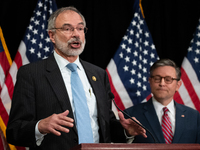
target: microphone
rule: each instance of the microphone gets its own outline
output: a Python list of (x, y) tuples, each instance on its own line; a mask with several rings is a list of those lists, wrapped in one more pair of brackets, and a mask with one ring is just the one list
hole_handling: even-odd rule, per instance
[(114, 104), (117, 108), (119, 111), (120, 111), (126, 116), (140, 126), (148, 132), (149, 132), (149, 133), (152, 137), (154, 141), (154, 143), (157, 143), (155, 137), (153, 135), (146, 127), (139, 123), (135, 120), (129, 115), (125, 112), (120, 109), (117, 105), (114, 99), (114, 96), (112, 92), (109, 92), (108, 94), (110, 98), (110, 100), (111, 98)]

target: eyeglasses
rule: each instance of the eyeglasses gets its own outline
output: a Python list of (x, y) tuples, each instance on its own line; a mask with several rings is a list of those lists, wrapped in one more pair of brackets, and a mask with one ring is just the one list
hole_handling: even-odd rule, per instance
[(158, 75), (154, 76), (151, 76), (151, 77), (154, 81), (156, 83), (160, 83), (163, 77), (166, 84), (170, 84), (174, 81), (172, 80), (176, 80), (179, 81), (180, 79), (175, 78), (168, 76), (162, 77)]
[(75, 29), (80, 33), (87, 33), (88, 28), (86, 27), (82, 27), (84, 26), (74, 28), (74, 27), (67, 25), (62, 26), (64, 27), (58, 28), (51, 28), (54, 29), (60, 29), (64, 31), (68, 34), (72, 34), (73, 33)]

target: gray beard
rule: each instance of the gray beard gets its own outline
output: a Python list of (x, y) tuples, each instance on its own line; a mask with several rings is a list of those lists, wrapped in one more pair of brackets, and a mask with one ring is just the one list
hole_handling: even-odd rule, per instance
[(69, 47), (69, 45), (74, 39), (69, 40), (67, 43), (61, 42), (55, 38), (55, 45), (58, 50), (64, 54), (68, 56), (79, 56), (83, 51), (85, 46), (86, 40), (83, 42), (81, 42), (81, 47), (78, 49), (73, 49)]

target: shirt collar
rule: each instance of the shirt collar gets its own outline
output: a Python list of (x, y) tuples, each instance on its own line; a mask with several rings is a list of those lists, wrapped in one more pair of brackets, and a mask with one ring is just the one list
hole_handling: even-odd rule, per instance
[[(58, 54), (54, 51), (54, 56), (58, 65), (58, 66), (60, 69), (61, 70), (65, 69), (67, 64), (71, 63), (70, 62)], [(82, 69), (83, 71), (83, 68), (80, 62), (79, 57), (75, 60), (76, 61), (72, 63), (75, 63), (81, 71)]]
[(163, 105), (159, 102), (153, 97), (152, 98), (152, 102), (156, 111), (156, 112), (161, 113), (163, 112), (163, 108), (166, 107), (167, 107), (170, 113), (172, 113), (173, 116), (175, 113), (175, 109), (174, 100), (173, 100), (166, 106)]

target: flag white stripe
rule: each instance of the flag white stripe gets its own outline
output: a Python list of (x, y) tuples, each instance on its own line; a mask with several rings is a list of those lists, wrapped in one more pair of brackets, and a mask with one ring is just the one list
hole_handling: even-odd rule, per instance
[(184, 83), (183, 83), (179, 89), (179, 93), (181, 98), (184, 103), (184, 105), (188, 106), (194, 109), (196, 109), (193, 103), (189, 94), (188, 95), (188, 91), (187, 91), (185, 86)]
[(199, 93), (200, 89), (200, 84), (196, 74), (194, 70), (193, 69), (193, 68), (187, 58), (185, 57), (183, 61), (182, 68), (186, 71), (188, 72), (186, 72), (190, 80), (191, 84), (192, 84), (195, 91), (198, 97), (200, 98), (200, 91)]
[(120, 77), (118, 75), (117, 68), (113, 59), (111, 59), (109, 65), (108, 64), (107, 69), (112, 79), (113, 85), (115, 88), (117, 92), (123, 103), (125, 108), (127, 108), (133, 106), (133, 104), (123, 84), (121, 81)]

